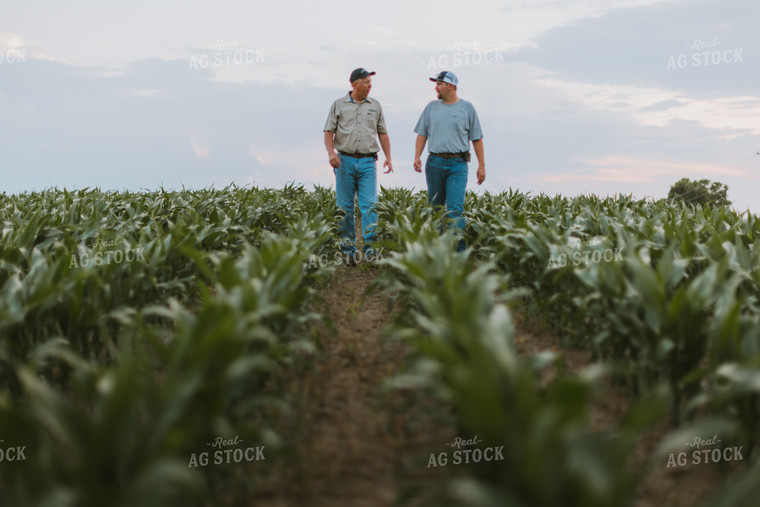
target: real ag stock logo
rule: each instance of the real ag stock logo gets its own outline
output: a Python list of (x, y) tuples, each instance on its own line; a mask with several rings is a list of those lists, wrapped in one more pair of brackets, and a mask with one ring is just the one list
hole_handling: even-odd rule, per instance
[(26, 461), (25, 450), (26, 452), (26, 446), (18, 446), (10, 445), (12, 446), (5, 445), (5, 440), (0, 440), (0, 463), (7, 462), (11, 462)]
[(604, 241), (599, 238), (595, 238), (588, 242), (584, 242), (578, 238), (570, 237), (568, 241), (568, 246), (573, 250), (568, 253), (551, 254), (547, 265), (547, 269), (555, 269), (564, 267), (571, 264), (575, 267), (582, 265), (597, 264), (603, 262), (619, 262), (623, 260), (621, 248), (598, 248)]
[(450, 443), (445, 445), (453, 449), (449, 455), (449, 451), (445, 451), (438, 453), (430, 453), (427, 467), (443, 467), (449, 464), (456, 465), (485, 462), (500, 461), (504, 460), (503, 450), (505, 446), (493, 446), (482, 449), (477, 447), (473, 448), (467, 448), (482, 443), (477, 436), (467, 440), (457, 437)]
[(209, 464), (216, 465), (266, 460), (264, 453), (265, 446), (256, 446), (240, 447), (243, 442), (237, 434), (234, 439), (225, 439), (218, 437), (205, 445), (217, 450), (197, 453), (192, 453), (189, 462), (188, 468), (209, 466)]
[(725, 49), (721, 48), (722, 43), (717, 37), (710, 40), (703, 41), (698, 38), (684, 47), (692, 51), (690, 54), (684, 53), (677, 55), (671, 55), (668, 60), (667, 67), (667, 71), (680, 69), (684, 69), (688, 67), (695, 68), (713, 66), (724, 64), (730, 64), (743, 63), (743, 48), (731, 48)]
[(309, 259), (308, 266), (310, 269), (323, 268), (328, 266), (353, 265), (369, 264), (385, 259), (385, 251), (381, 248), (377, 250), (364, 251), (358, 250), (351, 253), (336, 252), (332, 257), (325, 253), (318, 255), (312, 254)]
[(453, 47), (454, 51), (449, 53), (442, 53), (438, 55), (430, 55), (427, 69), (443, 69), (455, 67), (474, 65), (504, 63), (503, 51), (504, 47), (487, 47), (476, 39), (472, 41), (466, 41), (456, 40)]
[(721, 462), (740, 461), (744, 459), (742, 454), (743, 446), (734, 446), (719, 448), (712, 448), (721, 442), (716, 435), (711, 439), (703, 439), (696, 437), (691, 441), (683, 445), (691, 449), (697, 448), (690, 453), (687, 451), (669, 453), (668, 461), (666, 468), (687, 466), (687, 464), (696, 465)]
[(115, 247), (120, 245), (124, 242), (115, 240), (104, 240), (97, 238), (93, 245), (93, 251), (89, 252), (80, 252), (72, 254), (69, 266), (69, 268), (80, 267), (86, 268), (91, 265), (100, 266), (100, 265), (119, 264), (125, 262), (129, 263), (137, 261), (145, 262), (144, 251), (144, 247), (136, 248), (128, 248), (124, 250), (119, 249), (99, 250), (103, 247)]
[(5, 51), (0, 51), (0, 64), (26, 63), (25, 52), (26, 48), (21, 48), (19, 49), (13, 49)]
[(264, 55), (264, 48), (242, 49), (242, 44), (237, 38), (231, 41), (226, 41), (219, 39), (215, 41), (211, 44), (211, 48), (214, 52), (191, 56), (189, 64), (189, 70), (205, 69), (211, 66), (216, 67), (247, 64), (260, 63), (265, 62)]

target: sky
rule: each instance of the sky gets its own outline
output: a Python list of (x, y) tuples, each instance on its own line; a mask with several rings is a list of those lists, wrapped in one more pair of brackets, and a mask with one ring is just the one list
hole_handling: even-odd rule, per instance
[(425, 105), (436, 98), (431, 77), (444, 69), (459, 77), (458, 95), (474, 104), (484, 132), (486, 182), (476, 185), (476, 163), (470, 163), (469, 190), (497, 192), (511, 188), (536, 195), (629, 194), (639, 198), (665, 198), (671, 185), (683, 177), (725, 182), (735, 209), (760, 214), (760, 4), (755, 0), (618, 0), (525, 0), (416, 3), (390, 0), (381, 3), (158, 0), (153, 2), (5, 0), (0, 25), (0, 192), (11, 194), (54, 187), (71, 189), (146, 190), (237, 186), (281, 187), (289, 182), (335, 186), (322, 134), (330, 103), (350, 90), (349, 74), (359, 66), (376, 72), (370, 95), (381, 102), (389, 131), (394, 173), (382, 174), (382, 154), (378, 164), (378, 185), (425, 189), (424, 175), (413, 172), (414, 126)]

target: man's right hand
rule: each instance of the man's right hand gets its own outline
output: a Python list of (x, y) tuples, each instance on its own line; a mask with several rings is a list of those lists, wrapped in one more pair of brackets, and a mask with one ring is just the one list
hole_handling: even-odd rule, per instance
[(340, 158), (337, 153), (333, 152), (330, 156), (329, 158), (329, 162), (332, 167), (337, 168), (339, 167), (341, 163)]
[(420, 158), (415, 158), (414, 161), (413, 166), (415, 171), (417, 172), (421, 172), (422, 164), (422, 163)]

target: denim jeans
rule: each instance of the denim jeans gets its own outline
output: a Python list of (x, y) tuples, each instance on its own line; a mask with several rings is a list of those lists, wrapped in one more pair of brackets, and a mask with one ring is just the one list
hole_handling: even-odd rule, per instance
[(446, 206), (448, 216), (452, 221), (452, 226), (460, 237), (457, 247), (457, 251), (463, 251), (466, 246), (463, 238), (465, 226), (464, 209), (464, 202), (468, 171), (468, 163), (461, 159), (450, 159), (434, 156), (427, 156), (425, 170), (428, 192), (428, 202), (435, 207)]
[(341, 252), (349, 254), (356, 252), (354, 210), (355, 198), (358, 194), (358, 204), (360, 209), (364, 243), (364, 251), (371, 250), (372, 244), (376, 239), (377, 215), (375, 208), (377, 200), (377, 191), (376, 162), (372, 157), (356, 158), (338, 154), (341, 161), (340, 167), (334, 169), (336, 180), (336, 206), (345, 213), (339, 224), (339, 233), (341, 240)]

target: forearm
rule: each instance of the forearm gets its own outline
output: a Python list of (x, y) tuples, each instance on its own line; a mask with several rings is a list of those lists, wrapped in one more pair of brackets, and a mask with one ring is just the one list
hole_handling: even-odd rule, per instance
[(484, 151), (482, 139), (472, 142), (475, 153), (478, 160), (478, 167), (476, 172), (477, 180), (478, 185), (480, 185), (485, 181), (486, 175), (485, 170)]
[(340, 162), (340, 158), (335, 151), (334, 146), (334, 133), (330, 131), (324, 131), (324, 144), (327, 151), (328, 156), (330, 163), (331, 167), (337, 168), (341, 165)]
[(380, 145), (386, 159), (387, 160), (391, 160), (391, 149), (389, 135), (386, 133), (378, 133), (378, 137)]
[(421, 156), (425, 146), (427, 139), (427, 138), (423, 136), (418, 134), (415, 145), (415, 160), (419, 159)]
[(324, 131), (324, 145), (327, 150), (328, 156), (332, 156), (335, 152), (334, 147), (334, 133), (329, 131)]
[(480, 140), (472, 141), (473, 149), (477, 158), (479, 166), (483, 167), (485, 166), (483, 140), (479, 139)]

